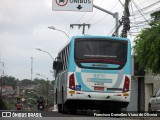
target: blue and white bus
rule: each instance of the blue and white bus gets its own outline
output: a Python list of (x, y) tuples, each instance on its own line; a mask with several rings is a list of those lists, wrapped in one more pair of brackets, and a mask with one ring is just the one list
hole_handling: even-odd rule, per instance
[(58, 106), (58, 112), (66, 113), (68, 112), (72, 113), (76, 113), (77, 109), (92, 109), (96, 110), (99, 109), (101, 113), (110, 112), (120, 112), (122, 108), (126, 108), (130, 102), (131, 88), (131, 44), (129, 39), (125, 38), (114, 37), (104, 36), (73, 36), (70, 43), (65, 46), (58, 54), (57, 58), (53, 64), (53, 68), (55, 72), (55, 84), (54, 88), (55, 96), (55, 102)]

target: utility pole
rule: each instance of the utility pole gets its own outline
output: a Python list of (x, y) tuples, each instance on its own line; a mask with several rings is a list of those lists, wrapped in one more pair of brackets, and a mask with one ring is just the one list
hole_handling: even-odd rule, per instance
[(121, 35), (121, 37), (127, 38), (127, 31), (131, 30), (130, 29), (130, 22), (129, 15), (130, 17), (129, 6), (128, 8), (130, 0), (125, 0), (124, 11), (124, 16), (122, 18), (123, 29)]
[(3, 96), (2, 98), (3, 94), (3, 84), (4, 80), (3, 82), (4, 72), (4, 62), (1, 62), (0, 60), (0, 63), (2, 63), (3, 70), (0, 78), (1, 82), (1, 96), (0, 96), (2, 100)]
[(82, 24), (70, 24), (70, 28), (73, 28), (74, 26), (78, 26), (79, 30), (82, 26), (83, 27), (82, 32), (83, 36), (85, 33), (85, 27), (88, 26), (88, 30), (89, 29), (91, 25), (90, 24), (86, 24), (84, 23)]

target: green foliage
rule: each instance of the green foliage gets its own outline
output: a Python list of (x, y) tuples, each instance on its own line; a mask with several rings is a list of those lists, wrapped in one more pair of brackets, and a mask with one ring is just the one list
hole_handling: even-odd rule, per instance
[(45, 83), (46, 80), (42, 79), (35, 78), (34, 80), (34, 84), (41, 84)]
[(6, 110), (7, 109), (6, 105), (0, 97), (0, 110)]
[(21, 82), (21, 83), (23, 86), (32, 85), (33, 83), (34, 82), (28, 79), (23, 79)]
[(4, 76), (1, 78), (3, 81), (3, 85), (8, 85), (13, 87), (14, 90), (15, 88), (15, 87), (17, 84), (18, 79), (14, 78), (16, 77), (8, 76)]
[(154, 12), (156, 13), (151, 14), (151, 16), (153, 19), (150, 24), (150, 27), (148, 28), (143, 29), (139, 35), (136, 38), (134, 42), (136, 44), (133, 47), (134, 53), (136, 57), (137, 61), (138, 62), (139, 62), (140, 67), (144, 69), (149, 69), (155, 74), (159, 74), (160, 72), (160, 11)]
[(52, 80), (51, 83), (51, 85), (54, 85), (55, 84), (55, 80)]

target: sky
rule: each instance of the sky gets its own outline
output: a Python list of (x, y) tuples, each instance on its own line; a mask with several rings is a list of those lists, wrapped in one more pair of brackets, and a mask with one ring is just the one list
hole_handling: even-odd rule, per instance
[[(3, 61), (4, 65), (4, 75), (12, 76), (20, 80), (27, 79), (31, 79), (31, 56), (33, 59), (33, 65), (32, 69), (33, 71), (32, 78), (44, 78), (44, 77), (36, 75), (38, 73), (46, 77), (50, 80), (54, 79), (51, 72), (52, 68), (53, 61), (50, 56), (46, 53), (36, 50), (36, 48), (39, 48), (48, 52), (49, 52), (52, 57), (55, 58), (60, 50), (66, 43), (70, 41), (64, 33), (47, 28), (50, 26), (54, 26), (56, 28), (65, 32), (71, 37), (75, 35), (82, 35), (82, 29), (78, 29), (77, 26), (70, 30), (70, 24), (74, 24), (76, 23), (80, 24), (84, 23), (91, 24), (90, 29), (86, 29), (86, 34), (93, 35), (111, 35), (111, 29), (115, 26), (115, 21), (113, 17), (105, 13), (94, 8), (92, 12), (86, 12), (64, 11), (52, 11), (52, 0), (0, 0), (0, 64), (0, 74), (2, 75), (3, 68), (2, 63)], [(119, 11), (119, 17), (121, 17), (123, 13), (123, 8), (124, 0), (97, 0), (93, 0), (93, 4), (101, 7), (114, 13)], [(140, 9), (145, 7), (158, 1), (159, 0), (134, 0)], [(144, 11), (144, 13), (152, 9), (155, 9), (159, 7), (159, 3), (157, 5)], [(133, 4), (132, 11), (137, 11), (137, 9)], [(143, 21), (146, 19), (140, 16), (139, 21)], [(129, 36), (129, 37), (133, 43), (134, 36)], [(142, 28), (138, 27), (140, 28), (136, 28), (137, 31)], [(132, 16), (131, 20), (136, 19)], [(150, 17), (145, 16), (147, 20)], [(121, 5), (120, 1), (123, 3)], [(141, 14), (138, 15), (141, 16)]]

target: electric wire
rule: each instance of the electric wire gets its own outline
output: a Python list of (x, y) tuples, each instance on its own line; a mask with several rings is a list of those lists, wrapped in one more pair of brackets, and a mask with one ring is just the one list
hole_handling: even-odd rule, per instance
[[(91, 24), (93, 25), (97, 24), (104, 20), (108, 15), (107, 13), (106, 15), (101, 18), (95, 22)], [(117, 6), (118, 2), (117, 1), (113, 7), (112, 7), (110, 11), (111, 11)]]
[(139, 9), (138, 6), (134, 1), (135, 0), (131, 0), (131, 2), (132, 2), (139, 12), (147, 22), (149, 24), (148, 20), (146, 19)]
[[(87, 23), (95, 16), (98, 11), (97, 9), (92, 15), (89, 19), (88, 17), (88, 20), (84, 23)], [(102, 0), (100, 4), (100, 7), (104, 1), (105, 0)]]
[(147, 0), (143, 2), (138, 5), (141, 5), (149, 1), (150, 1), (152, 0)]
[[(155, 9), (145, 13), (143, 13), (144, 16), (149, 15), (152, 13), (160, 10), (160, 8), (155, 8)], [(135, 14), (137, 15), (133, 15), (131, 16), (131, 21), (133, 18), (132, 17), (135, 16), (137, 16), (134, 18), (139, 18), (144, 17), (139, 14)]]
[[(133, 8), (132, 3), (131, 4), (130, 3), (131, 9), (133, 13)], [(134, 15), (133, 14), (134, 20), (136, 23), (136, 19)], [(132, 36), (131, 29), (130, 30), (129, 34)], [(137, 33), (138, 31), (138, 27), (136, 27)], [(131, 22), (130, 22), (131, 24), (133, 23)], [(131, 26), (131, 28), (132, 28), (132, 27)]]
[(86, 14), (85, 12), (75, 23), (78, 23)]
[(124, 4), (120, 1), (122, 0), (118, 0), (123, 7), (124, 7)]
[(106, 34), (109, 35), (111, 35), (115, 30), (116, 25), (113, 26), (112, 24), (110, 31)]
[[(156, 5), (160, 3), (160, 1), (158, 1), (154, 3), (145, 7), (141, 9), (138, 9), (138, 11), (135, 11), (133, 14), (135, 14), (139, 13), (139, 10), (141, 12), (145, 11), (150, 8), (155, 6)], [(133, 0), (132, 0), (134, 4), (136, 4)], [(135, 5), (136, 8), (138, 8), (136, 6), (138, 5)], [(132, 15), (131, 14), (131, 16), (132, 16)]]

